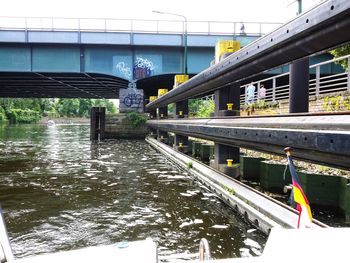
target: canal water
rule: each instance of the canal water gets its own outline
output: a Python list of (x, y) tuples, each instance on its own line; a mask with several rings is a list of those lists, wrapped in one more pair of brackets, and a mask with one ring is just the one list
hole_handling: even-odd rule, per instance
[(93, 143), (89, 141), (89, 125), (58, 125), (50, 127), (37, 125), (21, 125), (19, 126), (0, 126), (0, 199), (14, 253), (17, 258), (90, 246), (109, 244), (117, 242), (138, 240), (150, 237), (158, 243), (160, 255), (168, 255), (172, 253), (197, 253), (200, 238), (207, 238), (214, 258), (240, 257), (260, 255), (267, 238), (224, 204), (205, 187), (167, 160), (144, 141), (119, 140)]

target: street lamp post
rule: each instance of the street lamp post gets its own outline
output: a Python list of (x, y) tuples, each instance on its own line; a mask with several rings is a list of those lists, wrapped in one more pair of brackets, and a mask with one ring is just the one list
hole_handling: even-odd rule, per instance
[(156, 10), (151, 11), (154, 13), (161, 14), (171, 15), (180, 17), (184, 19), (184, 36), (183, 34), (184, 42), (184, 61), (183, 70), (184, 74), (188, 75), (187, 57), (187, 22), (187, 18), (183, 15), (174, 13), (158, 11)]

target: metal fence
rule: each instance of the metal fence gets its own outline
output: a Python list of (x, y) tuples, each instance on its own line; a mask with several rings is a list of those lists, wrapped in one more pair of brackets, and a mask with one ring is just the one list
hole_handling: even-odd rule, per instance
[[(275, 102), (280, 100), (289, 99), (289, 72), (250, 83), (255, 86), (254, 97), (251, 91), (250, 95), (248, 89), (249, 84), (241, 86), (241, 92), (240, 101), (242, 105), (252, 103), (258, 100), (263, 100), (266, 102)], [(344, 56), (310, 66), (310, 72), (315, 70), (315, 76), (309, 80), (309, 95), (311, 96), (340, 91), (350, 91), (350, 71), (348, 70), (341, 73), (321, 76), (321, 67), (331, 64), (331, 63), (343, 61), (347, 60), (350, 66), (350, 54), (345, 56)], [(262, 89), (263, 85), (265, 90)]]
[[(119, 32), (136, 32), (159, 33), (184, 34), (186, 26), (188, 34), (221, 35), (263, 35), (273, 30), (278, 27), (281, 23), (241, 22), (207, 21), (191, 21), (171, 20), (154, 20), (132, 19), (118, 19), (96, 18), (80, 18), (26, 17), (0, 17), (0, 30), (22, 30), (77, 31)], [(241, 29), (244, 24), (244, 30)]]

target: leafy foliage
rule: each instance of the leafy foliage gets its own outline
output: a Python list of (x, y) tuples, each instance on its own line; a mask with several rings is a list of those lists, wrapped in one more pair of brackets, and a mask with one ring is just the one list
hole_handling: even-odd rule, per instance
[(326, 96), (328, 97), (324, 98), (322, 105), (323, 109), (329, 112), (344, 111), (349, 111), (350, 109), (350, 97), (349, 97), (338, 95), (339, 96), (330, 97)]
[(0, 121), (8, 120), (12, 123), (32, 123), (38, 121), (42, 117), (48, 117), (52, 118), (63, 117), (88, 117), (91, 106), (99, 106), (106, 107), (108, 113), (115, 113), (116, 109), (112, 101), (104, 99), (99, 100), (87, 99), (8, 99), (2, 98), (0, 101)]
[(211, 113), (213, 113), (215, 109), (215, 105), (214, 100), (210, 99), (205, 100), (197, 99), (192, 99), (194, 100), (189, 100), (189, 112), (193, 115), (197, 117), (210, 117)]
[[(343, 56), (348, 55), (350, 54), (350, 44), (347, 44), (331, 51), (330, 52), (335, 58)], [(345, 60), (341, 60), (338, 62), (345, 70), (348, 69), (348, 61), (346, 58)]]
[(31, 110), (27, 109), (10, 109), (7, 113), (7, 118), (10, 122), (11, 123), (33, 123), (38, 121), (41, 117), (38, 111)]
[(129, 112), (127, 115), (128, 118), (131, 122), (134, 128), (140, 127), (141, 125), (145, 124), (147, 120), (145, 116), (137, 112)]

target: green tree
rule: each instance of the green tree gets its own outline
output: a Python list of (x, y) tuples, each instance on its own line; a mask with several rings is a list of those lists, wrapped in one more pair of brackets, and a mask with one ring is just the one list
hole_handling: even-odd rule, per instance
[(214, 100), (210, 99), (192, 99), (190, 100), (189, 101), (189, 112), (193, 115), (197, 117), (210, 117), (211, 115), (211, 113), (213, 113), (215, 109), (215, 105)]
[(116, 108), (112, 101), (105, 99), (96, 99), (94, 100), (93, 101), (93, 106), (98, 107), (106, 107), (107, 114), (108, 113), (116, 113)]
[(79, 106), (80, 104), (79, 99), (59, 99), (56, 106), (57, 108), (57, 110), (61, 117), (62, 116), (71, 117), (78, 116), (79, 110)]
[[(348, 55), (350, 54), (350, 44), (347, 44), (331, 51), (329, 52), (336, 58), (343, 56)], [(340, 60), (342, 61), (336, 62), (339, 63), (346, 71), (348, 68), (348, 60), (346, 59), (344, 60)]]

